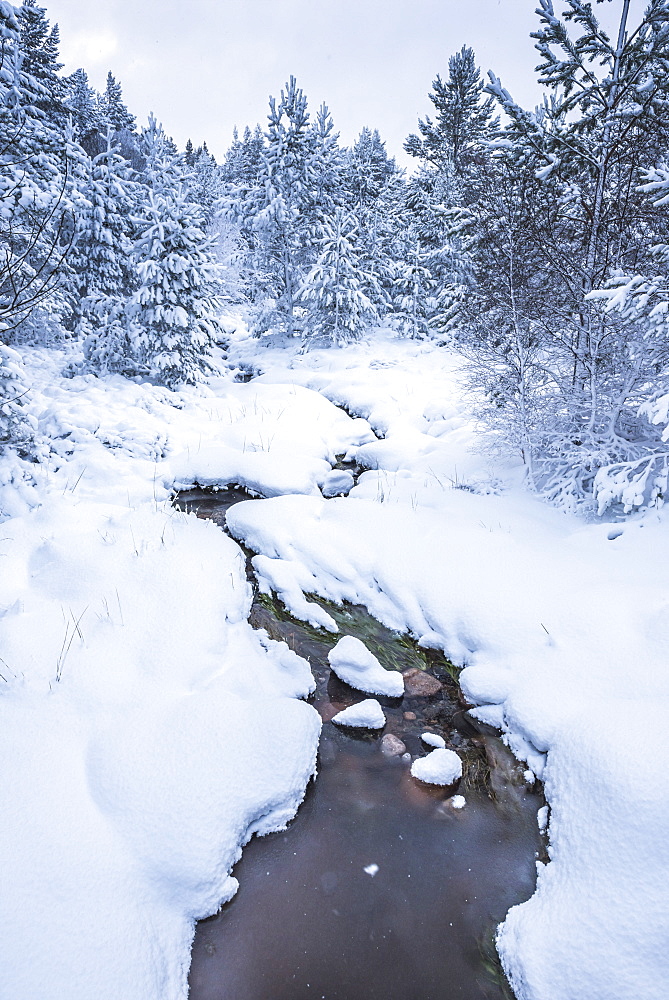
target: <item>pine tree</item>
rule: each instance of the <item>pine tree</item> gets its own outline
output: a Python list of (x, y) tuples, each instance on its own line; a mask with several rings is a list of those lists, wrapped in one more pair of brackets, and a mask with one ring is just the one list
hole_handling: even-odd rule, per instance
[(224, 337), (219, 318), (221, 304), (218, 296), (220, 271), (216, 256), (216, 236), (206, 236), (204, 210), (193, 198), (189, 188), (189, 175), (185, 160), (152, 116), (147, 129), (143, 130), (141, 144), (146, 158), (137, 235), (132, 252), (138, 283), (126, 313), (126, 327), (135, 360), (140, 369), (169, 386), (199, 380), (210, 365), (210, 348)]
[(126, 130), (130, 132), (134, 131), (136, 123), (134, 116), (130, 114), (123, 100), (121, 85), (109, 70), (107, 77), (105, 89), (99, 100), (99, 112), (103, 120), (117, 132)]
[(347, 156), (346, 189), (354, 205), (365, 205), (377, 198), (388, 180), (397, 170), (394, 159), (389, 158), (383, 142), (377, 129), (371, 130), (365, 126)]
[[(540, 28), (534, 35), (542, 59), (538, 76), (550, 95), (533, 114), (519, 107), (493, 74), (488, 88), (509, 119), (489, 183), (498, 192), (509, 191), (508, 204), (517, 206), (505, 217), (486, 208), (482, 197), (466, 206), (473, 221), (478, 289), (469, 302), (490, 302), (490, 309), (479, 309), (478, 336), (485, 346), (492, 343), (500, 323), (491, 299), (502, 301), (513, 341), (533, 353), (547, 380), (537, 394), (550, 419), (535, 421), (532, 442), (525, 435), (524, 456), (530, 447), (536, 484), (549, 497), (568, 504), (588, 501), (598, 469), (608, 464), (636, 460), (648, 436), (636, 416), (642, 390), (658, 363), (656, 347), (626, 315), (605, 308), (594, 294), (616, 274), (651, 266), (651, 244), (669, 239), (666, 219), (638, 190), (640, 168), (655, 163), (669, 147), (669, 124), (666, 81), (669, 64), (669, 2), (652, 0), (637, 27), (629, 29), (629, 2), (620, 0), (616, 39), (610, 39), (589, 4), (567, 0), (564, 19), (556, 17), (551, 0), (540, 0)], [(498, 353), (493, 421), (515, 410), (518, 388), (516, 375), (506, 384), (504, 372), (518, 371), (513, 350)], [(509, 386), (505, 396), (499, 394), (503, 383)]]
[(202, 148), (190, 157), (186, 152), (185, 161), (186, 165), (190, 168), (189, 189), (192, 199), (200, 205), (203, 212), (205, 229), (210, 227), (215, 214), (215, 207), (220, 196), (220, 173), (215, 160), (211, 155)]
[(33, 101), (35, 106), (43, 112), (49, 122), (62, 128), (67, 118), (67, 109), (65, 103), (67, 89), (66, 82), (58, 75), (63, 66), (59, 61), (59, 47), (60, 41), (58, 24), (51, 27), (44, 8), (38, 7), (34, 0), (25, 0), (17, 15), (20, 31), (20, 44), (23, 55), (21, 70), (36, 83)]
[(1, 21), (2, 65), (0, 84), (0, 233), (0, 325), (4, 324), (6, 339), (58, 282), (60, 266), (68, 249), (64, 236), (69, 216), (69, 206), (66, 199), (66, 151), (63, 136), (36, 106), (37, 96), (43, 92), (36, 80), (23, 71), (24, 55), (19, 46), (19, 24), (8, 4), (3, 4)]
[(130, 167), (119, 152), (110, 127), (107, 133), (105, 150), (89, 161), (89, 175), (83, 192), (87, 202), (87, 209), (81, 221), (76, 252), (78, 260), (78, 290), (80, 298), (78, 331), (86, 338), (85, 351), (87, 360), (95, 367), (106, 370), (113, 368), (119, 355), (118, 346), (110, 346), (107, 331), (110, 316), (118, 313), (124, 301), (135, 289), (135, 273), (130, 258), (132, 247), (130, 218), (138, 197), (136, 184), (132, 183)]
[(88, 77), (85, 71), (79, 68), (66, 81), (68, 89), (66, 104), (71, 116), (75, 140), (79, 142), (88, 155), (93, 156), (100, 152), (100, 133), (103, 128), (103, 124), (99, 108), (96, 101), (95, 91), (90, 87)]
[(299, 334), (301, 314), (297, 296), (304, 275), (313, 259), (309, 236), (317, 217), (314, 210), (318, 197), (314, 156), (315, 140), (304, 94), (292, 76), (278, 100), (270, 98), (269, 124), (257, 174), (233, 185), (226, 203), (228, 216), (239, 225), (248, 250), (248, 269), (259, 292), (255, 328), (258, 333), (271, 329), (293, 336)]
[(159, 194), (150, 191), (146, 214), (148, 225), (134, 246), (140, 285), (133, 296), (134, 312), (133, 341), (136, 352), (150, 374), (168, 386), (196, 382), (207, 368), (210, 348), (223, 336), (219, 319), (218, 270), (214, 252), (214, 240), (206, 236), (202, 228), (203, 218), (200, 208), (189, 200), (184, 186), (175, 190), (164, 187)]
[(357, 227), (355, 219), (340, 208), (335, 210), (333, 219), (320, 222), (320, 252), (317, 262), (306, 277), (299, 291), (299, 298), (309, 309), (304, 334), (310, 338), (321, 337), (338, 345), (359, 338), (365, 327), (377, 319), (377, 313), (368, 289), (378, 292), (374, 275), (364, 269), (361, 255), (356, 245)]
[(492, 98), (483, 99), (483, 86), (472, 48), (463, 45), (462, 50), (449, 58), (449, 79), (443, 82), (439, 74), (433, 82), (433, 92), (428, 95), (438, 114), (434, 122), (429, 118), (419, 121), (420, 137), (414, 134), (407, 139), (404, 149), (411, 155), (422, 159), (438, 168), (444, 168), (448, 163), (457, 171), (461, 171), (481, 147), (491, 139), (497, 127), (497, 121), (493, 117), (494, 102)]

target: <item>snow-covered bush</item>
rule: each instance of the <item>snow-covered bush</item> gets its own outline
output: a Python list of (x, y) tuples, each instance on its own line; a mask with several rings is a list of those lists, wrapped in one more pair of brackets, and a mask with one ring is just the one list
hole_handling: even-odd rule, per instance
[(29, 457), (33, 454), (36, 425), (35, 418), (28, 414), (25, 404), (30, 388), (27, 384), (19, 353), (12, 348), (0, 343), (0, 452), (11, 446), (23, 457)]

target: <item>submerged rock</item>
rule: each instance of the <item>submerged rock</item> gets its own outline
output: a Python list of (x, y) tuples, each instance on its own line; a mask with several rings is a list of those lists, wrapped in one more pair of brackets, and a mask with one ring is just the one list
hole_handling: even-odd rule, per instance
[(415, 667), (403, 672), (405, 695), (409, 697), (431, 697), (442, 691), (442, 684), (430, 674)]
[(388, 756), (402, 756), (406, 751), (406, 745), (398, 737), (390, 733), (386, 733), (381, 740), (381, 752)]

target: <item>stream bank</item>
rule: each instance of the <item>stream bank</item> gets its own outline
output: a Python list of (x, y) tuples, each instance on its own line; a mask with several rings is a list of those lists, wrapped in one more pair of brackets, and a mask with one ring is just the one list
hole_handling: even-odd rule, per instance
[[(288, 830), (248, 843), (235, 870), (241, 890), (216, 916), (198, 924), (189, 978), (192, 1000), (301, 1000), (315, 996), (332, 1000), (499, 1000), (510, 995), (494, 951), (493, 932), (510, 907), (529, 898), (535, 888), (536, 862), (543, 850), (535, 816), (543, 801), (538, 789), (527, 787), (517, 762), (493, 733), (474, 726), (464, 712), (452, 666), (436, 651), (422, 650), (405, 637), (385, 628), (360, 607), (325, 605), (343, 634), (357, 635), (390, 669), (419, 670), (437, 681), (431, 693), (381, 700), (388, 723), (384, 730), (401, 740), (412, 759), (427, 752), (420, 735), (427, 730), (441, 736), (463, 758), (464, 774), (457, 791), (466, 801), (464, 808), (453, 807), (453, 790), (424, 786), (410, 777), (408, 760), (382, 753), (380, 734), (339, 729), (329, 721), (335, 713), (365, 697), (333, 676), (326, 656), (335, 638), (292, 618), (274, 601), (256, 592), (250, 622), (309, 660), (317, 685), (312, 701), (324, 721), (319, 751), (318, 776)], [(235, 488), (216, 491), (193, 490), (179, 495), (177, 505), (224, 526), (226, 509), (249, 496)]]

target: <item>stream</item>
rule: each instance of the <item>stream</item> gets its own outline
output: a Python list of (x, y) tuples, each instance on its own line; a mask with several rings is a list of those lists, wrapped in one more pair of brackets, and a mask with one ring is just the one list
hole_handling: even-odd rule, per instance
[[(317, 779), (309, 784), (304, 802), (286, 831), (251, 840), (233, 872), (241, 884), (237, 895), (214, 916), (197, 924), (189, 982), (191, 1000), (502, 1000), (511, 996), (494, 949), (494, 930), (510, 907), (529, 898), (536, 884), (536, 862), (544, 853), (536, 817), (543, 800), (540, 788), (526, 785), (522, 768), (491, 729), (471, 722), (461, 702), (454, 667), (437, 651), (420, 649), (411, 640), (382, 626), (361, 607), (321, 603), (336, 620), (341, 633), (360, 637), (388, 668), (416, 671), (417, 682), (402, 699), (379, 698), (388, 721), (381, 734), (339, 728), (329, 721), (338, 711), (367, 697), (335, 678), (326, 656), (338, 638), (292, 619), (281, 605), (256, 592), (249, 623), (284, 641), (311, 664), (318, 688), (310, 700), (324, 721), (319, 750)], [(422, 785), (410, 776), (408, 760), (381, 751), (382, 734), (396, 735), (413, 759), (431, 750), (419, 738), (425, 730), (441, 735), (463, 760), (464, 775), (457, 789)], [(193, 490), (179, 494), (176, 505), (224, 526), (226, 509), (249, 496), (234, 488), (216, 491)], [(420, 693), (421, 679), (430, 676), (429, 693)], [(462, 809), (453, 806), (455, 792), (467, 801)]]

